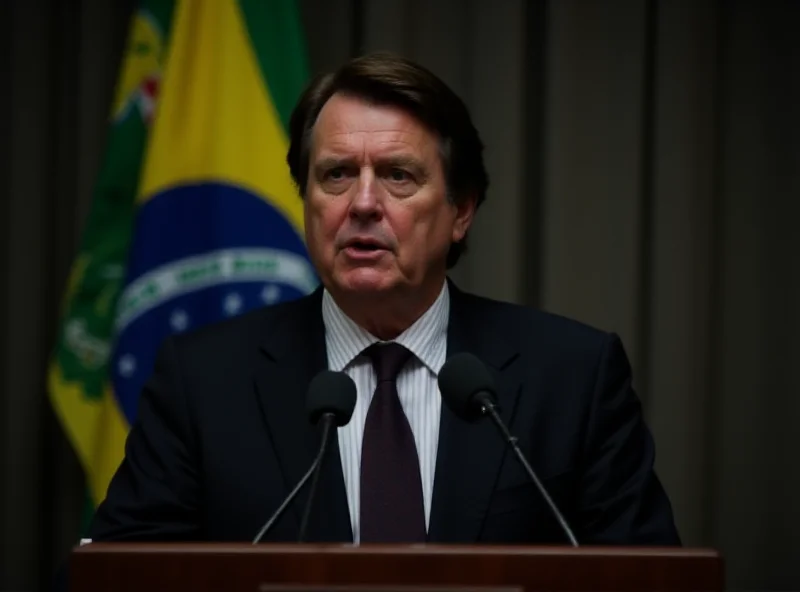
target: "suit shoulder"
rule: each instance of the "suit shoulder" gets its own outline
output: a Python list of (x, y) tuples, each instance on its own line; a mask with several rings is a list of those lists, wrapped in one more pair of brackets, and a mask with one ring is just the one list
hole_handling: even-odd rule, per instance
[(552, 350), (587, 350), (595, 352), (604, 347), (614, 334), (584, 322), (558, 314), (533, 307), (470, 294), (464, 296), (470, 301), (469, 306), (478, 312), (487, 330), (502, 332), (507, 338), (517, 342), (522, 349), (540, 345)]

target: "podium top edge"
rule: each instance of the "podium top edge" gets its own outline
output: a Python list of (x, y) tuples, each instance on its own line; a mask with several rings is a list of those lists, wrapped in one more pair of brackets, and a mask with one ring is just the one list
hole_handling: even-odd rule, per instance
[(73, 553), (80, 554), (210, 554), (216, 555), (245, 554), (298, 555), (321, 554), (342, 555), (427, 555), (472, 556), (554, 556), (643, 557), (704, 558), (720, 558), (721, 554), (716, 549), (699, 547), (677, 547), (589, 545), (576, 548), (568, 546), (526, 546), (427, 544), (309, 544), (273, 544), (263, 543), (255, 545), (249, 543), (215, 542), (91, 542), (74, 548)]

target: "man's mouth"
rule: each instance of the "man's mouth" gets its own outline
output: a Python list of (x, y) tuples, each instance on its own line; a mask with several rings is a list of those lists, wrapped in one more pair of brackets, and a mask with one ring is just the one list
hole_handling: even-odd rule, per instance
[(372, 252), (380, 250), (385, 250), (385, 247), (384, 247), (378, 243), (370, 241), (361, 241), (358, 240), (347, 243), (346, 248), (356, 250), (362, 252)]

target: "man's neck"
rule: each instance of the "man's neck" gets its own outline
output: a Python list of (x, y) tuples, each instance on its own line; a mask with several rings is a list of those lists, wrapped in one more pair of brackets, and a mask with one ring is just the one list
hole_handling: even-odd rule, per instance
[(386, 341), (395, 339), (410, 327), (432, 306), (444, 288), (447, 279), (443, 279), (436, 289), (414, 294), (398, 293), (394, 294), (355, 296), (338, 294), (331, 292), (332, 297), (343, 313), (364, 329), (379, 339)]

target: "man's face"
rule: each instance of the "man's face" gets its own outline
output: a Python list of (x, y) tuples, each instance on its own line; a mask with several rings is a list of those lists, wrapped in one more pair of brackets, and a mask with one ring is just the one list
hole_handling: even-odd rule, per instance
[(397, 107), (374, 105), (353, 97), (334, 95), (322, 108), (313, 130), (305, 204), (305, 234), (310, 254), (325, 287), (340, 294), (376, 294), (413, 289), (438, 292), (446, 272), (446, 256), (451, 243), (463, 238), (472, 220), (474, 199), (459, 207), (448, 201), (438, 138), (412, 116)]

